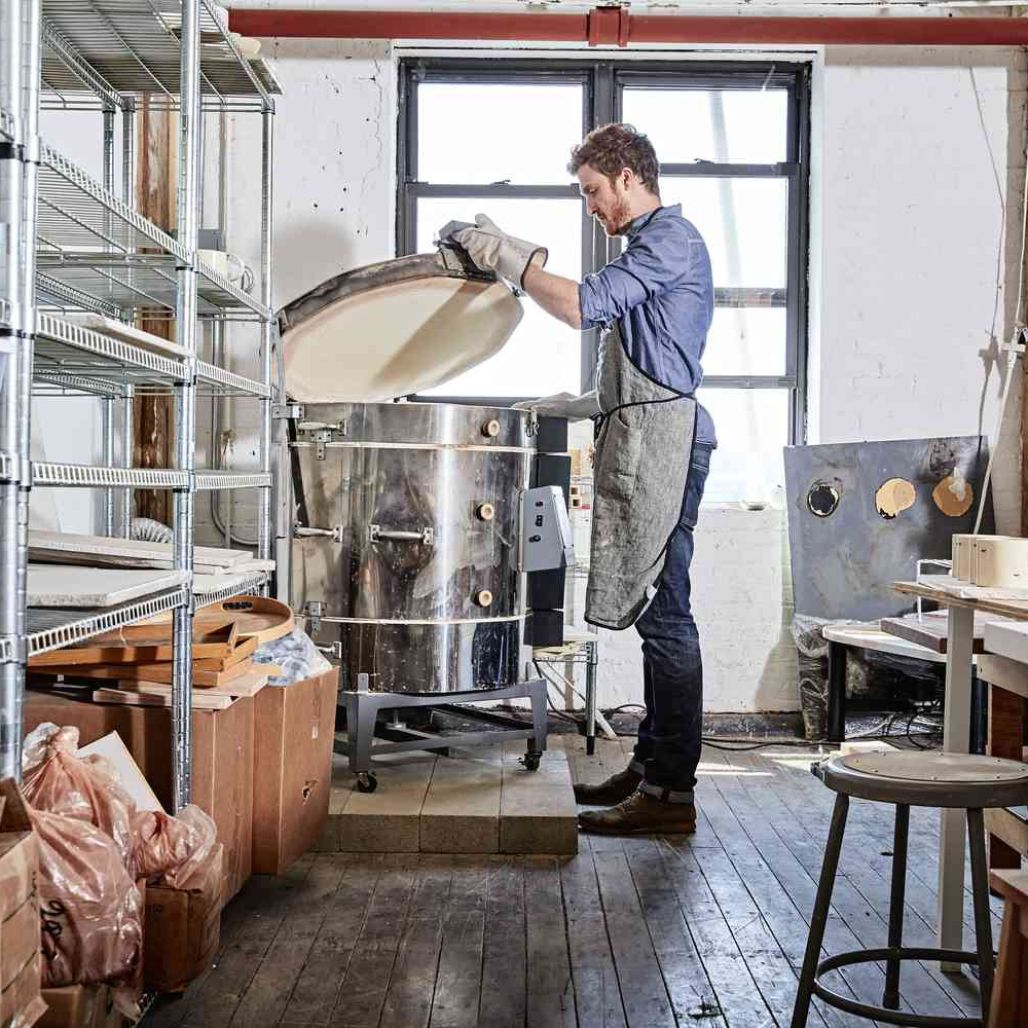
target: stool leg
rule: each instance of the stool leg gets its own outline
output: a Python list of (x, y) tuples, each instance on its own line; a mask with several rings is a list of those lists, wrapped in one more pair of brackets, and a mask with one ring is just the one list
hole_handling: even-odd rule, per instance
[[(909, 826), (909, 806), (897, 803), (896, 807), (888, 937), (888, 948), (896, 952), (902, 946), (902, 937), (905, 897), (905, 887)], [(883, 1007), (898, 1011), (900, 1003), (899, 987), (901, 962), (898, 954), (887, 960), (885, 989), (883, 996)]]
[(791, 1028), (805, 1028), (813, 992), (813, 985), (820, 956), (844, 834), (849, 802), (848, 796), (840, 793), (836, 799), (814, 907), (811, 918), (808, 940), (798, 987)]
[(975, 923), (976, 945), (979, 964), (979, 977), (983, 1020), (987, 1015), (990, 1007), (994, 969), (994, 959), (989, 899), (990, 895), (985, 840), (984, 816), (982, 809), (968, 809), (967, 816)]

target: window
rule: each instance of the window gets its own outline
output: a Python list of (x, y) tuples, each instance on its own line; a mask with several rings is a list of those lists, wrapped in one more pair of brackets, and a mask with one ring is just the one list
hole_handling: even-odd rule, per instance
[[(402, 111), (398, 177), (398, 251), (405, 254), (430, 250), (436, 230), (451, 219), (466, 220), (487, 212), (502, 228), (550, 248), (549, 269), (575, 279), (604, 265), (619, 249), (588, 219), (566, 167), (570, 149), (590, 128), (616, 119), (630, 122), (649, 135), (661, 160), (661, 197), (664, 205), (678, 204), (706, 239), (714, 272), (716, 308), (704, 358), (705, 380), (697, 396), (713, 415), (720, 442), (705, 495), (709, 501), (768, 500), (782, 484), (781, 448), (804, 438), (806, 301), (805, 297), (808, 91), (806, 66), (745, 63), (638, 64), (623, 61), (407, 60), (401, 66)], [(432, 397), (507, 402), (564, 391), (578, 393), (591, 387), (596, 355), (596, 333), (575, 333), (528, 302), (521, 325), (506, 348), (487, 362), (433, 391)]]

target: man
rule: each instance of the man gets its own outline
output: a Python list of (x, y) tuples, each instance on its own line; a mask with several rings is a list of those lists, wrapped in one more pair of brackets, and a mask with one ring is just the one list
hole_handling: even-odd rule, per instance
[[(713, 288), (707, 246), (678, 206), (663, 207), (659, 196), (657, 156), (647, 137), (625, 124), (611, 124), (593, 131), (573, 150), (569, 171), (577, 176), (588, 211), (611, 237), (625, 237), (623, 254), (580, 283), (546, 272), (546, 248), (508, 236), (482, 214), (473, 226), (450, 232), (477, 264), (515, 283), (549, 313), (576, 329), (603, 328), (594, 401), (597, 418), (592, 548), (586, 612), (588, 622), (617, 630), (635, 624), (643, 643), (645, 713), (630, 766), (598, 786), (576, 786), (579, 803), (610, 807), (578, 816), (581, 829), (606, 834), (695, 831), (694, 785), (701, 744), (702, 672), (698, 634), (691, 610), (689, 572), (699, 505), (716, 441), (712, 420), (693, 396), (702, 379), (701, 360), (713, 312)], [(538, 400), (538, 409), (561, 414), (560, 406)], [(567, 408), (580, 413), (580, 400)]]

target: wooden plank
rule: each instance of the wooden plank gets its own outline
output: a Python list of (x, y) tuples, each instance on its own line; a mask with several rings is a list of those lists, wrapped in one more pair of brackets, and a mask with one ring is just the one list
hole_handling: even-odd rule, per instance
[(560, 871), (571, 966), (579, 1023), (583, 1025), (625, 1026), (627, 1022), (598, 884), (591, 848), (586, 843), (579, 855), (563, 863)]
[(339, 862), (344, 870), (336, 891), (326, 903), (325, 915), (282, 1017), (281, 1025), (327, 1025), (346, 974), (356, 941), (360, 934), (380, 872), (378, 864), (366, 858), (340, 854), (326, 854), (317, 859)]
[(626, 1020), (629, 1027), (673, 1022), (672, 1009), (656, 955), (637, 896), (625, 854), (621, 848), (607, 850), (591, 846), (594, 864), (616, 971), (620, 985)]
[[(1022, 695), (995, 684), (990, 684), (987, 752), (993, 756), (1020, 761), (1023, 753), (1026, 706), (1026, 700)], [(989, 839), (988, 861), (990, 869), (1020, 868), (1023, 854), (1028, 854), (1028, 841), (1021, 820), (1007, 811), (989, 810), (986, 822)], [(1007, 672), (991, 676), (1013, 679), (1012, 669), (993, 667), (991, 671)], [(999, 829), (994, 831), (992, 825)]]
[(948, 607), (965, 608), (995, 614), (1017, 620), (1028, 620), (1028, 601), (1021, 600), (974, 598), (962, 598), (954, 594), (922, 583), (898, 581), (892, 583), (893, 590), (901, 594), (921, 597)]
[(380, 874), (337, 997), (329, 1022), (335, 1028), (371, 1028), (379, 1023), (398, 949), (404, 933), (407, 911), (414, 884), (414, 875), (409, 866), (387, 867)]
[(244, 913), (228, 942), (222, 946), (211, 972), (191, 987), (180, 1007), (178, 1023), (215, 1028), (228, 1025), (291, 907), (313, 865), (313, 859), (300, 859), (283, 877), (268, 879), (252, 879), (245, 889), (252, 894), (244, 899)]
[(335, 895), (346, 868), (336, 860), (319, 858), (313, 865), (287, 916), (283, 919), (274, 939), (236, 1010), (230, 1024), (239, 1028), (275, 1028), (280, 1022), (327, 912), (327, 905)]
[(624, 839), (624, 849), (641, 908), (676, 1019), (681, 1025), (698, 1021), (713, 1028), (723, 1028), (726, 1024), (719, 1007), (715, 993), (667, 875), (659, 852), (652, 839), (632, 837)]
[(525, 856), (523, 862), (527, 947), (527, 976), (526, 1023), (536, 1028), (571, 1028), (577, 1024), (574, 989), (565, 930), (560, 882), (560, 863), (558, 858)]
[(666, 875), (674, 890), (680, 908), (687, 922), (715, 994), (722, 1016), (732, 1028), (768, 1028), (777, 1024), (748, 967), (747, 962), (700, 869), (686, 839), (678, 836), (677, 840), (661, 839), (656, 842)]
[[(885, 632), (929, 649), (938, 654), (946, 654), (948, 649), (948, 627), (946, 611), (925, 613), (920, 620), (916, 614), (900, 617), (880, 619), (880, 627)], [(974, 633), (973, 652), (977, 654), (984, 652), (985, 648), (984, 637), (986, 624), (998, 620), (986, 614), (976, 613), (974, 623)]]
[[(177, 219), (176, 189), (178, 120), (176, 112), (164, 107), (147, 94), (143, 96), (137, 116), (136, 210), (160, 228), (170, 232), (175, 230)], [(168, 468), (174, 465), (174, 405), (172, 397), (139, 391), (134, 399), (134, 427), (133, 466), (147, 468)], [(170, 490), (136, 490), (134, 494), (136, 513), (139, 517), (152, 518), (164, 524), (170, 524), (172, 519), (172, 495)], [(139, 322), (139, 328), (153, 335), (173, 340), (175, 336), (175, 323), (172, 319), (143, 317)]]
[(521, 1028), (525, 1023), (527, 966), (524, 879), (522, 867), (516, 858), (508, 857), (499, 860), (491, 866), (486, 890), (481, 989), (478, 1024), (483, 1028)]
[[(119, 704), (128, 706), (157, 707), (170, 707), (172, 703), (171, 695), (161, 695), (124, 689), (103, 687), (93, 690), (92, 701), (101, 704)], [(193, 690), (190, 699), (192, 709), (220, 710), (227, 709), (233, 703), (233, 697), (221, 694), (208, 696), (201, 690)]]
[(981, 680), (1022, 698), (1028, 699), (1028, 666), (1020, 662), (1001, 656), (990, 654), (984, 654), (979, 658), (977, 670)]

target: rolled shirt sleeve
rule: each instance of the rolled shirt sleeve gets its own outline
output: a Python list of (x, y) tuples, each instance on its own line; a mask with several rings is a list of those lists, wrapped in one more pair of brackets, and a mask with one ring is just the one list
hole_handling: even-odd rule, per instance
[(632, 308), (660, 294), (689, 272), (691, 264), (691, 242), (687, 233), (680, 230), (674, 221), (659, 221), (650, 226), (649, 231), (633, 237), (625, 251), (598, 272), (586, 275), (579, 287), (579, 302), (583, 329), (606, 325), (625, 316)]

